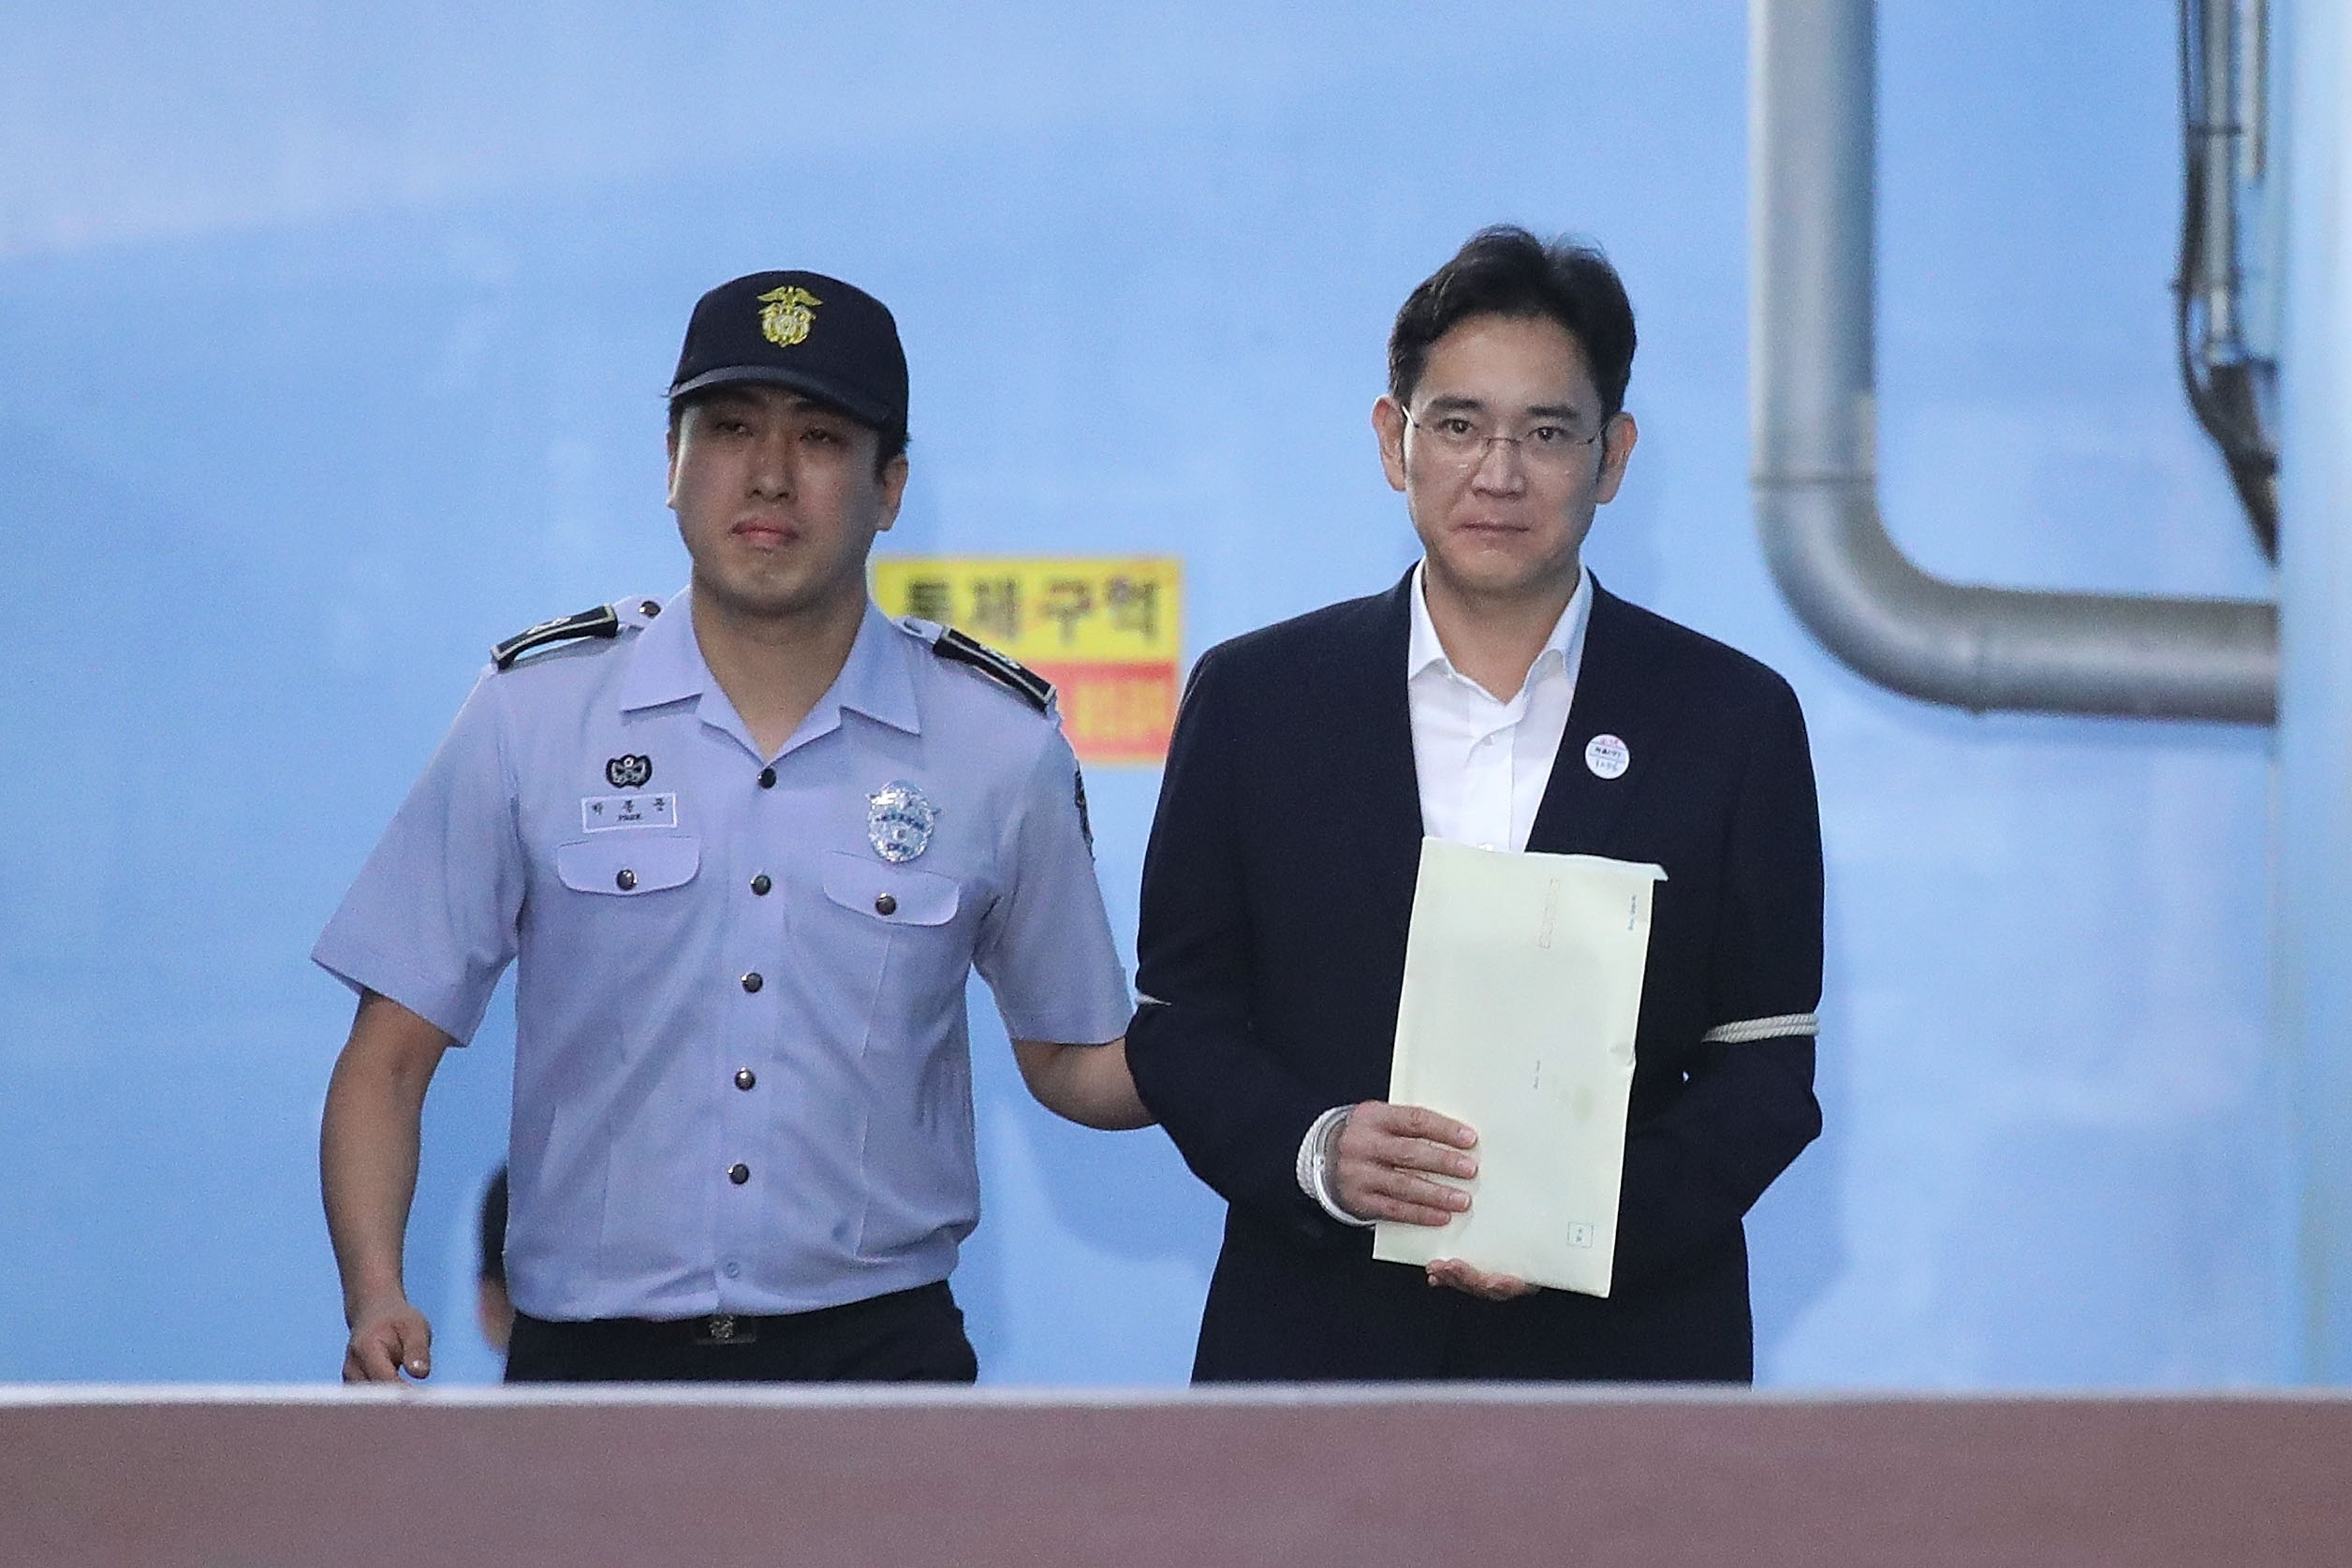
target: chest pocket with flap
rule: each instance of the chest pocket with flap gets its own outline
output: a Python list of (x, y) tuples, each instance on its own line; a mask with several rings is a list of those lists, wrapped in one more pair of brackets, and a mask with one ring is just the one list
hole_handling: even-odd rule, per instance
[(823, 872), (823, 887), (830, 901), (843, 907), (892, 925), (936, 926), (949, 922), (959, 908), (959, 884), (952, 878), (905, 866), (895, 866), (848, 852), (830, 852)]
[(559, 880), (572, 890), (628, 898), (678, 887), (693, 879), (698, 868), (699, 843), (698, 838), (668, 835), (657, 836), (623, 833), (599, 839), (559, 843), (553, 860)]

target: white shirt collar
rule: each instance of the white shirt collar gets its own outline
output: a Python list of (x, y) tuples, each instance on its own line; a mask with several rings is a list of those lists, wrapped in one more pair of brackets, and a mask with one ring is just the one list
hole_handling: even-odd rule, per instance
[[(1579, 584), (1532, 666), (1527, 680), (1531, 683), (1555, 653), (1557, 667), (1574, 670), (1593, 601), (1593, 580), (1589, 570), (1580, 562)], [(1406, 674), (1409, 682), (1434, 666), (1458, 680), (1470, 681), (1452, 665), (1440, 641), (1426, 604), (1424, 581), (1426, 560), (1415, 565), (1410, 596), (1410, 626)], [(1507, 704), (1521, 693), (1493, 699)]]

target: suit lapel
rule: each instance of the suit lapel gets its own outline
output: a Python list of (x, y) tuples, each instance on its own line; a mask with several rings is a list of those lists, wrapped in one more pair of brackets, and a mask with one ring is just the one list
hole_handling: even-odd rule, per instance
[(1407, 918), (1418, 871), (1422, 825), (1405, 675), (1410, 631), (1409, 570), (1402, 582), (1380, 601), (1364, 647), (1350, 651), (1360, 699), (1346, 705), (1343, 717), (1349, 735), (1333, 758), (1342, 765), (1331, 783), (1338, 788), (1359, 794), (1364, 833), (1360, 858), (1372, 888), (1389, 900), (1400, 886), (1404, 893), (1399, 919)]
[[(1595, 583), (1591, 617), (1568, 720), (1528, 842), (1529, 850), (1555, 853), (1605, 855), (1610, 852), (1615, 827), (1656, 756), (1639, 699), (1641, 685), (1633, 619), (1624, 603)], [(1613, 780), (1601, 777), (1586, 763), (1587, 747), (1598, 736), (1613, 736), (1624, 742), (1627, 755), (1625, 770)]]

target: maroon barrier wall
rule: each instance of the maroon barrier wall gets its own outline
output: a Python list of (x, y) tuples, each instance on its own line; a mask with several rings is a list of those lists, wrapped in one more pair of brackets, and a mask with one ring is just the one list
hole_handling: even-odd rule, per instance
[(655, 1565), (1109, 1563), (1132, 1568), (1258, 1562), (1433, 1566), (1477, 1561), (1734, 1565), (2103, 1565), (2198, 1568), (2352, 1564), (2352, 1401), (2340, 1398), (1908, 1399), (1547, 1393), (1108, 1397), (742, 1393), (588, 1397), (434, 1396), (0, 1389), (0, 1562), (30, 1568), (164, 1564), (224, 1568), (347, 1568), (448, 1563)]

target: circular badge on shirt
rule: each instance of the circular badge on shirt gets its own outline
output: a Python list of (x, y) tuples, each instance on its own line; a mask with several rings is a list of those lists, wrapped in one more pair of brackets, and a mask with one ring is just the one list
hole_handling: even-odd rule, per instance
[(903, 864), (923, 855), (932, 836), (938, 811), (915, 784), (895, 779), (869, 797), (869, 840), (876, 853), (889, 863)]
[(1594, 736), (1584, 750), (1585, 764), (1593, 774), (1604, 780), (1613, 780), (1623, 775), (1629, 766), (1629, 751), (1624, 740), (1611, 733)]

